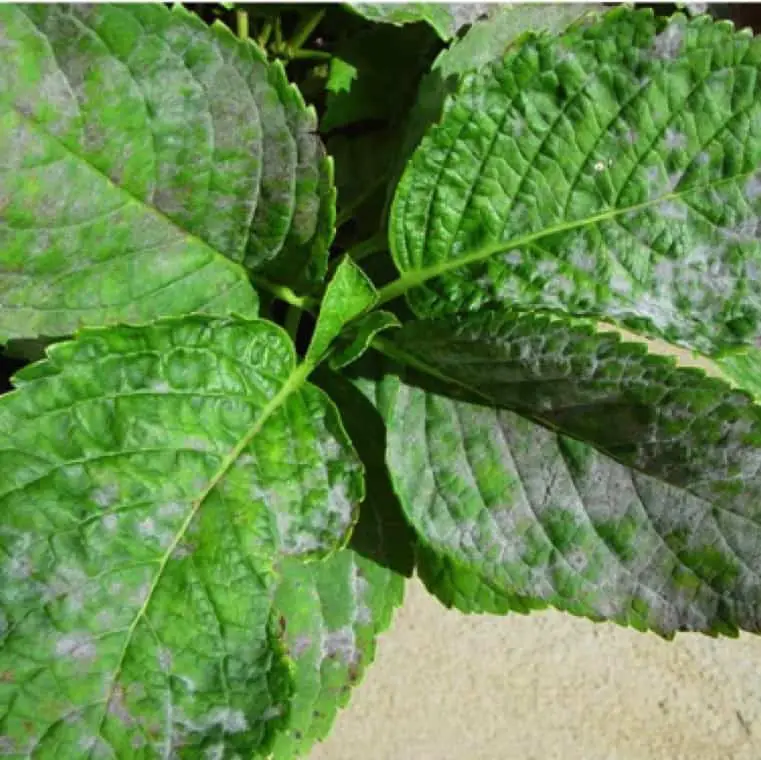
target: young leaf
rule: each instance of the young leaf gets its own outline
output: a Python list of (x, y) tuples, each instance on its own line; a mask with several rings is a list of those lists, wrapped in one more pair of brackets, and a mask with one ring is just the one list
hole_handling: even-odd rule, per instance
[(315, 131), (315, 117), (285, 80), (280, 63), (269, 64), (254, 43), (239, 41), (219, 23), (209, 30), (199, 18), (179, 7), (171, 11), (159, 5), (2, 6), (0, 40), (4, 50), (0, 71), (0, 150), (3, 228), (0, 232), (0, 339), (70, 334), (80, 324), (133, 321), (192, 311), (256, 314), (256, 299), (241, 265), (257, 271), (274, 258), (294, 256), (313, 239), (322, 248), (332, 231), (330, 191), (325, 188), (327, 167)]
[(717, 358), (716, 363), (725, 377), (736, 385), (752, 394), (757, 401), (761, 401), (761, 351), (757, 348), (748, 348), (742, 352), (733, 353)]
[(377, 292), (372, 283), (357, 265), (350, 258), (344, 258), (337, 267), (335, 274), (327, 287), (313, 336), (307, 354), (307, 361), (317, 364), (346, 324), (366, 310), (372, 307), (377, 299)]
[(460, 28), (471, 23), (489, 9), (489, 4), (474, 3), (460, 4), (426, 3), (351, 3), (347, 7), (371, 21), (399, 26), (412, 23), (425, 22), (431, 26), (443, 41), (447, 41), (456, 35)]
[(349, 340), (343, 345), (339, 347), (329, 360), (330, 368), (337, 369), (347, 366), (357, 360), (369, 349), (374, 338), (381, 332), (388, 329), (401, 327), (401, 323), (395, 315), (386, 311), (374, 311), (357, 320)]
[[(734, 635), (739, 628), (758, 632), (761, 585), (756, 569), (761, 535), (756, 507), (758, 485), (749, 473), (742, 507), (736, 507), (719, 491), (698, 496), (688, 482), (679, 488), (620, 464), (584, 443), (559, 435), (514, 413), (466, 403), (425, 390), (417, 378), (410, 382), (390, 374), (382, 381), (387, 402), (388, 444), (387, 458), (394, 486), (406, 513), (428, 553), (424, 575), (431, 590), (468, 611), (523, 611), (549, 605), (597, 620), (609, 620), (669, 636), (680, 629)], [(759, 445), (747, 444), (748, 463), (758, 460)], [(735, 450), (730, 444), (723, 451), (726, 456)]]
[(188, 317), (137, 328), (123, 327), (86, 331), (75, 341), (53, 345), (46, 361), (26, 367), (17, 377), (18, 389), (0, 397), (0, 547), (0, 712), (3, 716), (3, 746), (12, 753), (73, 758), (90, 751), (117, 757), (213, 751), (221, 756), (250, 756), (268, 745), (291, 694), (270, 616), (276, 578), (272, 569), (280, 557), (329, 555), (345, 542), (364, 492), (361, 468), (336, 409), (323, 392), (305, 381), (308, 366), (296, 365), (294, 348), (283, 331), (269, 322)]
[(325, 738), (339, 709), (347, 704), (352, 687), (358, 684), (374, 657), (377, 635), (389, 626), (394, 610), (403, 600), (404, 578), (347, 548), (322, 562), (304, 564), (291, 558), (278, 566), (281, 578), (275, 599), (275, 608), (282, 626), (286, 652), (294, 662), (294, 692), (291, 704), (287, 732), (280, 733), (274, 744), (273, 755), (277, 760), (304, 757), (314, 743)]
[(705, 17), (656, 19), (651, 12), (618, 8), (591, 24), (580, 23), (560, 37), (531, 36), (503, 62), (469, 78), (416, 152), (396, 192), (391, 215), (390, 244), (401, 278), (381, 292), (382, 303), (409, 291), (410, 303), (420, 316), (474, 310), (493, 304), (562, 310), (578, 315), (596, 315), (712, 354), (724, 344), (747, 341), (759, 332), (761, 302), (754, 286), (760, 254), (757, 228), (761, 211), (758, 168), (761, 161), (761, 40)]

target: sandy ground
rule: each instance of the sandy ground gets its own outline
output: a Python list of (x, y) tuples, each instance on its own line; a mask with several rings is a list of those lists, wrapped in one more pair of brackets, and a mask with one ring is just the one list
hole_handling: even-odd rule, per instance
[(416, 581), (409, 584), (406, 603), (399, 612), (392, 630), (381, 638), (377, 659), (346, 710), (338, 717), (333, 735), (310, 754), (310, 760), (574, 760), (761, 760), (761, 638), (713, 639), (698, 635), (680, 635), (671, 643), (610, 624), (595, 624), (550, 611), (526, 617), (466, 616), (443, 608)]

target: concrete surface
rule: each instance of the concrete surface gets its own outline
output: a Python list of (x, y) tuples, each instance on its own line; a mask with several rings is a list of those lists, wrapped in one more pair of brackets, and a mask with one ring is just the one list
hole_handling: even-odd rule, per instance
[(381, 638), (377, 659), (336, 723), (333, 735), (310, 754), (313, 760), (761, 760), (761, 638), (748, 636), (735, 640), (681, 634), (671, 643), (610, 624), (596, 624), (553, 612), (508, 617), (468, 616), (442, 608), (416, 580), (408, 585), (407, 599), (391, 630)]

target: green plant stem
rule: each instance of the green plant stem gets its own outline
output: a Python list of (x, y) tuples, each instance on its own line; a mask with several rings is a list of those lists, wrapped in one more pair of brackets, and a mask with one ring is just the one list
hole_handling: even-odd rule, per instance
[(281, 20), (280, 16), (276, 16), (274, 23), (274, 45), (277, 51), (282, 51), (283, 47), (283, 41)]
[(268, 43), (273, 30), (273, 24), (271, 20), (265, 21), (261, 31), (258, 37), (258, 42), (260, 47), (264, 48)]
[(249, 20), (247, 11), (240, 8), (236, 10), (236, 20), (237, 34), (240, 39), (245, 40), (249, 38)]
[(318, 60), (323, 61), (332, 59), (332, 55), (325, 51), (305, 49), (298, 49), (287, 54), (289, 59), (294, 60)]
[(271, 282), (267, 279), (257, 275), (251, 279), (255, 285), (260, 287), (272, 294), (281, 300), (299, 309), (306, 311), (312, 311), (320, 306), (317, 299), (307, 296), (300, 296), (286, 286)]
[(319, 24), (326, 13), (326, 9), (323, 8), (310, 14), (300, 22), (293, 36), (286, 46), (288, 57), (294, 58), (299, 57), (295, 55), (303, 46)]
[(295, 344), (303, 310), (295, 305), (289, 305), (285, 315), (284, 328)]

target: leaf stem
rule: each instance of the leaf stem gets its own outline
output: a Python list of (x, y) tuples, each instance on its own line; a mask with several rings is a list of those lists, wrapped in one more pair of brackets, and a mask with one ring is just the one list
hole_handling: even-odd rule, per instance
[(268, 19), (264, 23), (261, 31), (258, 37), (258, 42), (261, 48), (265, 48), (269, 40), (273, 30), (273, 25), (272, 20)]
[(303, 310), (295, 305), (289, 305), (285, 315), (284, 328), (295, 344), (297, 337)]
[(300, 22), (293, 36), (286, 46), (286, 50), (289, 57), (294, 58), (300, 57), (295, 54), (301, 49), (307, 40), (322, 20), (326, 12), (325, 8), (311, 13)]
[(306, 49), (300, 49), (287, 52), (287, 57), (291, 60), (318, 60), (323, 61), (332, 59), (332, 54), (326, 51)]
[(276, 16), (274, 23), (274, 47), (277, 52), (281, 52), (283, 48), (283, 40), (282, 31), (281, 20), (280, 16)]
[(291, 289), (286, 286), (271, 282), (266, 278), (257, 275), (252, 278), (254, 284), (268, 291), (278, 298), (295, 307), (304, 311), (310, 311), (318, 307), (319, 303), (316, 299), (309, 296), (300, 296)]
[(249, 20), (247, 11), (238, 7), (236, 10), (236, 20), (237, 34), (240, 39), (245, 40), (249, 39)]

